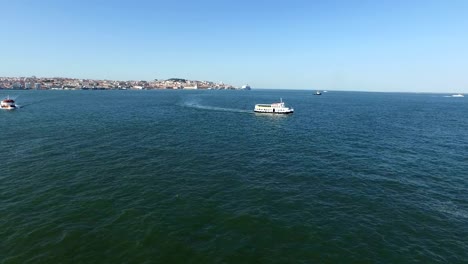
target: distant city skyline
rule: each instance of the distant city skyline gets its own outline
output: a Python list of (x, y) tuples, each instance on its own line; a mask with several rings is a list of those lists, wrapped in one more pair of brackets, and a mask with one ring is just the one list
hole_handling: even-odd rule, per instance
[(124, 90), (129, 89), (141, 90), (164, 89), (188, 89), (192, 90), (197, 89), (243, 89), (250, 90), (249, 86), (238, 87), (228, 84), (220, 82), (220, 83), (204, 80), (191, 80), (180, 78), (173, 78), (165, 80), (108, 80), (83, 78), (79, 79), (67, 77), (39, 77), (35, 76), (25, 77), (24, 76), (18, 77), (0, 76), (0, 90), (4, 89), (8, 90), (17, 89), (55, 90), (111, 90), (120, 89)]
[(468, 92), (468, 1), (461, 0), (367, 1), (350, 0), (314, 1), (218, 1), (212, 0), (190, 1), (153, 1), (145, 0), (123, 1), (64, 1), (52, 0), (38, 1), (0, 1), (2, 30), (0, 76), (68, 77), (81, 79), (144, 80), (179, 78), (223, 82), (238, 86), (248, 84), (255, 88), (417, 92)]

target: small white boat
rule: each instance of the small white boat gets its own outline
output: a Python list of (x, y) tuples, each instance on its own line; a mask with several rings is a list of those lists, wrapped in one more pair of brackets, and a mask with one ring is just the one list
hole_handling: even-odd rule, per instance
[(321, 92), (317, 90), (314, 94), (315, 95), (322, 95), (322, 93)]
[(261, 113), (283, 114), (289, 114), (294, 112), (293, 108), (286, 107), (284, 102), (280, 98), (280, 102), (276, 103), (268, 104), (256, 104), (254, 110), (254, 112)]
[(451, 95), (451, 97), (464, 97), (464, 95), (462, 94), (453, 94), (455, 95)]
[(18, 107), (15, 102), (16, 101), (12, 99), (8, 97), (4, 99), (0, 102), (0, 108), (2, 109), (9, 110), (13, 110), (17, 108), (19, 108)]

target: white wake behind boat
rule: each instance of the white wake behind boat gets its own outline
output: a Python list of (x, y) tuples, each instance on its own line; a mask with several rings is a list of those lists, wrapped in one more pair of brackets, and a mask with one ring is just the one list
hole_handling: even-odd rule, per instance
[(293, 108), (286, 107), (284, 102), (280, 98), (280, 102), (276, 103), (268, 104), (256, 104), (254, 110), (254, 112), (261, 113), (282, 114), (289, 114), (294, 112)]

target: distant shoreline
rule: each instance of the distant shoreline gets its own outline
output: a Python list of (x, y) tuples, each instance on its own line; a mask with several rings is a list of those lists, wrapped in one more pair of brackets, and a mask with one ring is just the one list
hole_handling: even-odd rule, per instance
[(236, 87), (230, 84), (226, 84), (223, 82), (203, 81), (178, 78), (173, 78), (161, 80), (155, 79), (150, 81), (140, 80), (131, 80), (127, 81), (111, 80), (83, 79), (56, 77), (51, 78), (45, 77), (0, 77), (0, 89), (33, 90), (141, 90), (164, 89), (172, 89), (176, 90), (183, 89), (187, 90), (206, 89), (243, 89), (247, 87), (250, 89), (250, 86), (246, 85), (241, 87)]
[[(168, 88), (146, 89), (120, 89), (98, 88), (76, 89), (24, 89), (8, 88), (4, 88), (0, 87), (0, 91), (152, 91), (175, 90), (193, 91), (216, 90), (246, 90), (240, 88), (226, 89), (212, 88), (190, 89), (176, 89)], [(460, 92), (422, 92), (400, 91), (370, 91), (348, 90), (327, 90), (328, 93), (337, 93), (335, 92), (344, 93), (377, 93), (400, 94), (434, 94), (443, 95), (464, 94), (468, 93)], [(276, 88), (256, 88), (253, 90), (259, 90), (264, 91), (268, 90), (275, 91), (307, 91), (314, 92), (318, 89), (298, 89)]]

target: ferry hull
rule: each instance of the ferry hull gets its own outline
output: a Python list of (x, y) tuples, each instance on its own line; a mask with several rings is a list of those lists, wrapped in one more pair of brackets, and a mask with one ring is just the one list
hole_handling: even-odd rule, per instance
[(277, 111), (268, 111), (254, 110), (255, 113), (273, 114), (291, 114), (295, 112), (293, 111), (285, 111), (281, 112)]
[(1, 109), (6, 110), (14, 110), (18, 108), (15, 106), (7, 106), (3, 107), (2, 105)]
[(0, 106), (0, 109), (7, 110), (13, 110), (18, 108), (19, 107), (15, 104), (8, 103), (4, 103), (2, 102)]

